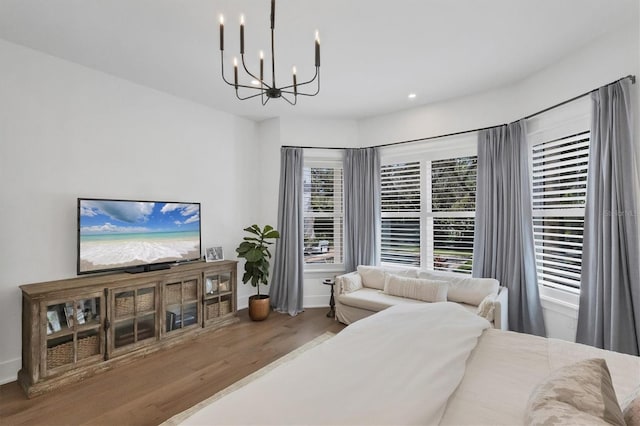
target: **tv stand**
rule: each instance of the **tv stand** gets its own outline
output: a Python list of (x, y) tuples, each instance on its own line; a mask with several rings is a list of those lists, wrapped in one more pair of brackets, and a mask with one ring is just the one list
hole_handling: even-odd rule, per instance
[(18, 381), (29, 397), (37, 395), (140, 358), (160, 349), (169, 348), (217, 328), (237, 321), (237, 262), (229, 260), (208, 263), (200, 261), (180, 265), (166, 264), (148, 265), (154, 269), (163, 269), (144, 272), (145, 266), (135, 275), (124, 273), (94, 275), (49, 282), (22, 285), (22, 368), (18, 374)]

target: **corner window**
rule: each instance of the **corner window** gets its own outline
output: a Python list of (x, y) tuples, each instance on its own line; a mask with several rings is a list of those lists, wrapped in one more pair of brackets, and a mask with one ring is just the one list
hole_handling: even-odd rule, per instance
[(303, 170), (304, 192), (303, 196), (304, 222), (304, 259), (305, 265), (334, 264), (343, 264), (343, 183), (342, 162), (337, 162), (333, 164), (306, 164)]
[(538, 280), (541, 285), (575, 292), (579, 291), (580, 283), (582, 250), (590, 135), (589, 130), (581, 133), (552, 140), (547, 140), (532, 146), (532, 199), (534, 234)]

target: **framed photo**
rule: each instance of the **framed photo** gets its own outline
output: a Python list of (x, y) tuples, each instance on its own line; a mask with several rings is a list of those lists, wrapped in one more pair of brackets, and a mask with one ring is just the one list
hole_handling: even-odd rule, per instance
[(206, 248), (205, 254), (205, 258), (206, 262), (212, 262), (222, 260), (224, 259), (223, 252), (223, 248), (218, 246), (219, 247), (212, 247)]
[(67, 304), (64, 308), (65, 315), (68, 328), (73, 328), (74, 323), (73, 310), (73, 306)]
[(85, 324), (85, 320), (84, 309), (83, 304), (78, 304), (76, 310), (76, 315), (77, 323), (80, 324)]
[(47, 330), (47, 334), (50, 334), (56, 332), (61, 331), (61, 326), (58, 314), (58, 312), (54, 310), (49, 310), (51, 311), (47, 311), (47, 319), (48, 325)]

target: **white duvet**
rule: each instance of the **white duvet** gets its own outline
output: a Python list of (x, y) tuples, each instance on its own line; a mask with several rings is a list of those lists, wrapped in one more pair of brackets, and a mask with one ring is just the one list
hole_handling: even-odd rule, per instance
[(487, 321), (454, 303), (445, 302), (396, 306), (352, 324), (333, 338), (204, 408), (185, 420), (182, 425), (317, 424), (361, 424), (365, 425), (402, 424), (438, 424), (443, 414), (448, 400), (464, 376), (466, 361), (483, 331), (490, 326)]

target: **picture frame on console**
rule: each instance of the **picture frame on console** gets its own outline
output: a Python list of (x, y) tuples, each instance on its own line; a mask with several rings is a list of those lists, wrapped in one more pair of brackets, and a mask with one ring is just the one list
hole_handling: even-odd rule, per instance
[(47, 334), (55, 333), (56, 332), (61, 331), (61, 327), (58, 315), (58, 312), (54, 310), (51, 310), (47, 311), (47, 322), (48, 320)]
[(205, 253), (205, 258), (206, 262), (213, 262), (217, 261), (224, 260), (223, 249), (221, 246), (214, 246), (216, 247), (212, 247), (206, 248)]

